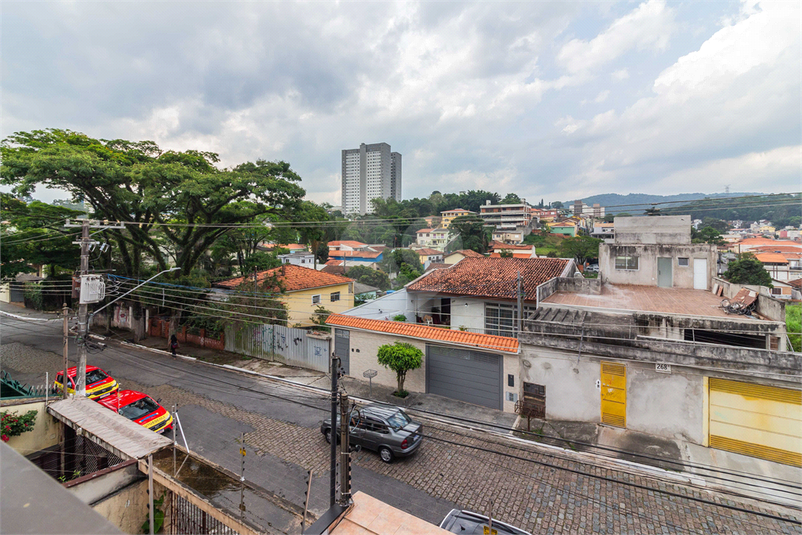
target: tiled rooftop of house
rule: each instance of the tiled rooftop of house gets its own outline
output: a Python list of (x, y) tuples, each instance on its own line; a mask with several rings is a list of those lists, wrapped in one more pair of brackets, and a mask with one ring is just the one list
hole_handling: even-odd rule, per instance
[[(512, 258), (521, 258), (523, 259), (532, 258), (532, 251), (511, 251), (512, 255)], [(494, 252), (489, 255), (490, 258), (501, 258), (501, 252)]]
[(435, 292), (452, 295), (483, 297), (501, 299), (517, 299), (517, 277), (520, 272), (526, 301), (534, 301), (537, 286), (553, 278), (561, 276), (568, 266), (570, 261), (565, 259), (547, 258), (519, 259), (513, 258), (465, 258), (451, 268), (432, 272), (408, 286), (407, 291)]
[(429, 233), (433, 231), (435, 229), (429, 228), (423, 228), (415, 232), (418, 233)]
[(787, 242), (781, 242), (785, 245), (766, 245), (752, 248), (751, 251), (756, 253), (759, 252), (767, 252), (790, 253), (798, 253), (802, 252), (802, 244), (791, 245), (787, 245)]
[(460, 254), (467, 258), (482, 258), (485, 256), (475, 251), (463, 249), (464, 250), (458, 250), (448, 254), (447, 256), (454, 254)]
[(403, 322), (369, 319), (352, 316), (336, 314), (330, 314), (325, 322), (330, 325), (353, 328), (396, 335), (444, 342), (467, 346), (511, 353), (518, 353), (519, 345), (517, 338), (490, 335), (465, 331), (454, 330), (431, 326)]
[(775, 253), (771, 252), (769, 253), (756, 253), (755, 256), (759, 261), (763, 263), (782, 264), (786, 264), (789, 262), (784, 255), (780, 253)]
[[(285, 264), (280, 267), (269, 270), (257, 272), (257, 280), (261, 285), (269, 278), (275, 276), (285, 291), (294, 291), (342, 284), (353, 282), (353, 279), (300, 266)], [(246, 282), (252, 282), (253, 276), (249, 275), (217, 282), (214, 286), (232, 289)]]
[(337, 241), (332, 241), (328, 242), (328, 246), (330, 249), (342, 246), (345, 246), (353, 248), (362, 248), (367, 246), (367, 244), (361, 242), (349, 240), (339, 240)]
[(431, 262), (427, 268), (426, 268), (424, 273), (427, 273), (434, 270), (441, 269), (445, 269), (449, 268), (454, 264), (447, 264), (443, 263)]
[(421, 248), (423, 249), (418, 249), (414, 251), (420, 256), (424, 255), (431, 256), (435, 256), (437, 255), (442, 256), (443, 252), (441, 251), (429, 248)]
[(679, 288), (663, 288), (654, 286), (620, 285), (604, 284), (600, 295), (563, 292), (557, 292), (543, 300), (542, 304), (548, 304), (600, 308), (613, 310), (630, 311), (657, 312), (670, 314), (725, 317), (732, 319), (743, 319), (743, 316), (729, 315), (719, 308), (722, 298), (714, 295), (710, 291)]
[(329, 256), (337, 258), (358, 258), (373, 259), (377, 258), (382, 255), (382, 251), (378, 251), (370, 249), (364, 249), (366, 250), (354, 251), (345, 251), (341, 250), (329, 251)]

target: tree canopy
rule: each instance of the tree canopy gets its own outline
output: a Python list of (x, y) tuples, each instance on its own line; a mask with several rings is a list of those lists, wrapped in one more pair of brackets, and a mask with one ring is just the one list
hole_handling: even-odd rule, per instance
[(772, 287), (772, 280), (768, 272), (760, 261), (751, 254), (746, 253), (738, 260), (729, 263), (727, 271), (723, 274), (723, 278), (731, 282), (738, 284), (761, 285), (761, 286)]
[(456, 248), (460, 249), (469, 249), (484, 254), (487, 252), (489, 245), (489, 230), (485, 228), (483, 218), (476, 216), (471, 215), (467, 216), (461, 216), (453, 219), (449, 226), (451, 235), (459, 235), (462, 244)]
[(396, 394), (405, 395), (404, 384), (407, 372), (421, 367), (423, 354), (421, 350), (408, 343), (400, 342), (396, 342), (392, 345), (387, 344), (378, 348), (378, 363), (396, 373), (398, 386)]
[(287, 162), (249, 161), (229, 169), (219, 169), (214, 165), (220, 161), (216, 153), (191, 150), (181, 152), (163, 151), (152, 141), (101, 140), (70, 130), (50, 129), (15, 133), (0, 143), (0, 181), (22, 195), (30, 194), (37, 185), (64, 189), (72, 195), (74, 200), (83, 199), (91, 206), (96, 218), (127, 222), (125, 230), (105, 230), (116, 243), (123, 273), (135, 276), (139, 273), (145, 255), (150, 256), (160, 269), (166, 269), (169, 260), (156, 235), (162, 235), (175, 252), (175, 262), (187, 275), (217, 239), (231, 230), (228, 226), (253, 222), (257, 217), (273, 215), (289, 219), (297, 209), (305, 192), (297, 183), (300, 179)]
[(585, 236), (565, 238), (560, 245), (560, 256), (564, 258), (573, 258), (577, 264), (584, 264), (589, 258), (598, 258), (599, 252), (599, 246), (603, 240)]

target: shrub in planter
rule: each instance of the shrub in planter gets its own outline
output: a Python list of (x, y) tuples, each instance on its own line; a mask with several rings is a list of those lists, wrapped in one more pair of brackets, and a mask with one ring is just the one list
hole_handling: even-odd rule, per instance
[(32, 410), (22, 415), (20, 415), (6, 411), (0, 412), (0, 437), (4, 442), (8, 442), (11, 437), (21, 435), (22, 433), (32, 431), (38, 411)]

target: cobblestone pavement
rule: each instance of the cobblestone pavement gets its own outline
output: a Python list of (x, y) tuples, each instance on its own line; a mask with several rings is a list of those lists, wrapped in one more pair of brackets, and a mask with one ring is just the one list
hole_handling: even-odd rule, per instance
[[(726, 499), (717, 494), (569, 459), (557, 453), (546, 454), (536, 448), (507, 442), (499, 438), (433, 424), (425, 424), (423, 446), (414, 456), (385, 465), (374, 452), (363, 451), (353, 454), (357, 466), (405, 483), (433, 497), (451, 501), (463, 508), (485, 513), (492, 510), (494, 517), (538, 534), (544, 533), (735, 533), (739, 534), (802, 533), (801, 526), (759, 516), (748, 511), (778, 514), (774, 509), (755, 506), (755, 502)], [(195, 405), (248, 425), (253, 430), (245, 434), (245, 442), (260, 455), (267, 454), (320, 474), (328, 469), (327, 445), (318, 429), (276, 419), (167, 384), (147, 386), (125, 378), (125, 387), (145, 391), (168, 407)], [(23, 372), (39, 370), (31, 361), (36, 360), (48, 367), (61, 362), (57, 354), (41, 351), (29, 352), (20, 344), (3, 345), (3, 366)], [(740, 507), (747, 511), (737, 511), (697, 500)], [(314, 408), (299, 405), (298, 411), (315, 412)], [(325, 406), (321, 398), (314, 398), (318, 405)], [(321, 409), (320, 420), (328, 415)]]

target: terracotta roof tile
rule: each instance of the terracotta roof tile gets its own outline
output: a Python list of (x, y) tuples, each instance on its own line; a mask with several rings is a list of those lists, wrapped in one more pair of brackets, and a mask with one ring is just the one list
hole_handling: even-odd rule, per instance
[(418, 249), (414, 251), (420, 256), (421, 255), (433, 256), (434, 255), (443, 255), (443, 252), (441, 251), (429, 248), (421, 248), (423, 249)]
[(506, 352), (516, 354), (519, 349), (519, 344), (516, 338), (489, 335), (464, 331), (445, 329), (437, 327), (402, 322), (368, 319), (352, 316), (336, 314), (330, 314), (327, 319), (326, 324), (385, 333), (428, 340), (439, 341), (465, 346)]
[(787, 281), (788, 284), (793, 287), (796, 288), (802, 289), (802, 278), (798, 278), (798, 279)]
[(324, 273), (339, 275), (346, 275), (346, 268), (341, 265), (330, 265), (326, 264), (320, 271)]
[(435, 229), (429, 228), (424, 228), (417, 231), (415, 232), (418, 233), (428, 233), (433, 231)]
[(755, 256), (760, 262), (765, 263), (772, 263), (787, 264), (788, 261), (783, 254), (779, 253), (757, 253)]
[(517, 299), (517, 274), (521, 274), (526, 301), (535, 301), (537, 286), (561, 275), (571, 260), (554, 258), (536, 258), (528, 259), (506, 258), (465, 258), (451, 268), (432, 272), (408, 286), (407, 291), (420, 291), (501, 299)]
[(344, 251), (339, 250), (335, 251), (329, 251), (329, 257), (340, 258), (361, 258), (372, 259), (377, 258), (382, 255), (382, 251), (369, 250), (353, 251)]
[(467, 258), (484, 258), (484, 255), (472, 250), (466, 250), (462, 249), (464, 250), (458, 250), (453, 252), (446, 256), (449, 256), (453, 254), (460, 254)]
[(445, 269), (449, 268), (454, 264), (449, 264), (433, 262), (429, 264), (429, 265), (425, 270), (424, 274), (437, 269)]
[[(285, 264), (274, 269), (257, 272), (257, 279), (260, 283), (269, 277), (276, 276), (282, 285), (285, 291), (294, 291), (329, 286), (353, 282), (353, 279), (300, 266)], [(252, 274), (244, 277), (239, 277), (217, 282), (214, 286), (225, 288), (235, 288), (243, 283), (252, 281)]]
[(367, 244), (361, 242), (349, 240), (340, 240), (336, 241), (331, 241), (326, 244), (330, 247), (336, 247), (344, 245), (349, 247), (356, 248), (362, 248), (367, 247)]

